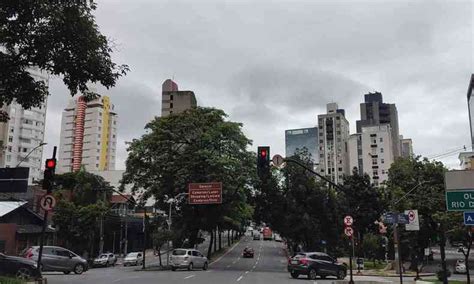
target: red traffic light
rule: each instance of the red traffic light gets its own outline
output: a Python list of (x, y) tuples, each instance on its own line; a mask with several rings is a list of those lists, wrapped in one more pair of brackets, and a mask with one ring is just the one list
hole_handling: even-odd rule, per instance
[(46, 162), (46, 168), (49, 169), (55, 169), (56, 165), (56, 159), (47, 159)]
[(266, 150), (262, 150), (261, 152), (261, 156), (264, 157), (266, 157), (267, 153)]

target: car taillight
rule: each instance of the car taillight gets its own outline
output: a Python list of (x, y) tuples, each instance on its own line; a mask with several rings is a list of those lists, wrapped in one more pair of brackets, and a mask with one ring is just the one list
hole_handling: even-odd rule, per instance
[(309, 262), (307, 259), (303, 258), (304, 259), (300, 259), (299, 262), (300, 265), (307, 266)]
[(26, 252), (25, 256), (26, 258), (31, 259), (33, 256), (32, 250), (30, 249)]

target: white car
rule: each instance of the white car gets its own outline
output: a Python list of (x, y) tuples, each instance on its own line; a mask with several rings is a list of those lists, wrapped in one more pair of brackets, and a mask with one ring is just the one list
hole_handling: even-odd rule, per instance
[(468, 273), (467, 272), (465, 262), (464, 260), (460, 259), (456, 261), (455, 269), (455, 273), (462, 274)]
[(124, 266), (133, 265), (142, 265), (143, 263), (143, 257), (142, 252), (131, 252), (133, 253), (128, 253), (124, 259), (123, 264)]
[(194, 249), (187, 249), (181, 248), (179, 249), (174, 249), (170, 259), (172, 271), (174, 271), (179, 268), (185, 268), (188, 270), (192, 270), (196, 267), (201, 268), (206, 271), (208, 267), (208, 259), (200, 252)]

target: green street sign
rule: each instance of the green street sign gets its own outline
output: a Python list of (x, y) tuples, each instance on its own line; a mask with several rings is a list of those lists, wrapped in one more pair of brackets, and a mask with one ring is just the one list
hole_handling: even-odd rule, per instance
[(447, 191), (446, 194), (446, 200), (447, 210), (450, 211), (470, 211), (474, 210), (474, 190), (459, 190), (457, 191)]

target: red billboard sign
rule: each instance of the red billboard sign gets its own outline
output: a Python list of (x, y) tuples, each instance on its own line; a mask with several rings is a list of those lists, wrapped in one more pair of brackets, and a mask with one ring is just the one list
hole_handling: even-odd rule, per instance
[(211, 183), (190, 183), (188, 189), (188, 204), (222, 204), (222, 182), (213, 182)]

